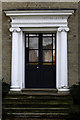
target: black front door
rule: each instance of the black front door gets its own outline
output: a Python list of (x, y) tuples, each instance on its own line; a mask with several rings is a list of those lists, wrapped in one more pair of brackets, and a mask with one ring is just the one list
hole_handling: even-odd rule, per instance
[(28, 88), (56, 88), (56, 64), (55, 60), (56, 56), (55, 58), (56, 52), (56, 43), (55, 45), (56, 40), (56, 36), (55, 32), (54, 34), (48, 33), (50, 34), (37, 33), (39, 34), (27, 34), (26, 32), (25, 36), (26, 40), (25, 38), (25, 62), (26, 66), (25, 69), (26, 67), (25, 74), (25, 84), (26, 82), (25, 87)]

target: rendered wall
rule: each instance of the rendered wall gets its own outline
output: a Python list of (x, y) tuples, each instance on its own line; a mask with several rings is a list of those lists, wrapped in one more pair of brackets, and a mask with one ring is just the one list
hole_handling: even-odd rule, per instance
[(80, 3), (79, 1), (78, 8), (78, 73), (79, 83), (80, 81)]

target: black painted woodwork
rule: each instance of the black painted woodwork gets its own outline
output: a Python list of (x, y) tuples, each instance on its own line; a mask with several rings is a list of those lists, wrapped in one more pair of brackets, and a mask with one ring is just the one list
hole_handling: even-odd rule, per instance
[[(38, 37), (39, 42), (38, 45), (38, 49), (33, 49), (29, 47), (30, 41), (30, 34), (27, 34), (26, 32), (25, 37), (25, 88), (56, 88), (56, 33), (53, 33), (52, 36), (52, 45), (53, 43), (53, 34), (55, 38), (55, 49), (53, 49), (53, 44), (51, 49), (43, 49), (42, 43), (43, 37), (43, 33), (39, 33), (36, 35), (31, 37)], [(45, 63), (43, 64), (43, 54), (43, 50), (51, 50), (51, 51), (55, 50), (55, 63), (53, 60), (53, 51), (52, 54), (52, 61), (50, 62), (44, 62)], [(31, 50), (37, 50), (39, 54), (38, 60), (37, 62), (35, 61), (29, 61), (29, 51)], [(28, 41), (28, 47), (26, 47), (26, 38)], [(49, 37), (48, 35), (47, 37)], [(46, 64), (45, 66), (44, 64)]]

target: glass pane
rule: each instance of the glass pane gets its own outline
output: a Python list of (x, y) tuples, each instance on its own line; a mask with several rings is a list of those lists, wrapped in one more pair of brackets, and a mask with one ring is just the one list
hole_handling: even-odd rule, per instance
[(29, 62), (38, 62), (38, 50), (29, 50)]
[(52, 36), (52, 34), (41, 34), (44, 36)]
[(29, 49), (38, 49), (38, 37), (33, 37), (31, 38), (30, 36), (29, 41)]
[(52, 37), (43, 37), (43, 49), (52, 49)]
[(55, 50), (53, 50), (53, 62), (55, 62)]
[(53, 49), (55, 49), (55, 38), (53, 38)]
[(29, 36), (39, 36), (39, 34), (29, 34)]
[(28, 47), (28, 37), (26, 37), (26, 47)]
[(43, 62), (52, 62), (52, 50), (43, 50)]

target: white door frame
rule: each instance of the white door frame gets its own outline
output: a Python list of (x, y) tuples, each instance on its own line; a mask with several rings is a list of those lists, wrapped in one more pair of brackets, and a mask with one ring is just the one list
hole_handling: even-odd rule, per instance
[(56, 10), (58, 11), (52, 10), (44, 10), (46, 11), (40, 10), (32, 10), (34, 11), (28, 10), (30, 11), (26, 10), (28, 11), (5, 11), (6, 15), (11, 17), (12, 20), (11, 25), (10, 32), (12, 32), (12, 72), (11, 87), (10, 91), (19, 91), (24, 88), (25, 88), (25, 39), (24, 32), (28, 32), (33, 31), (38, 32), (36, 31), (43, 32), (52, 32), (56, 31), (57, 34), (55, 35), (57, 36), (56, 39), (57, 43), (56, 47), (56, 89), (58, 89), (58, 91), (66, 91), (70, 90), (68, 88), (67, 68), (67, 32), (69, 31), (67, 19), (68, 19), (69, 15), (73, 15), (71, 14), (75, 11), (71, 10)]

